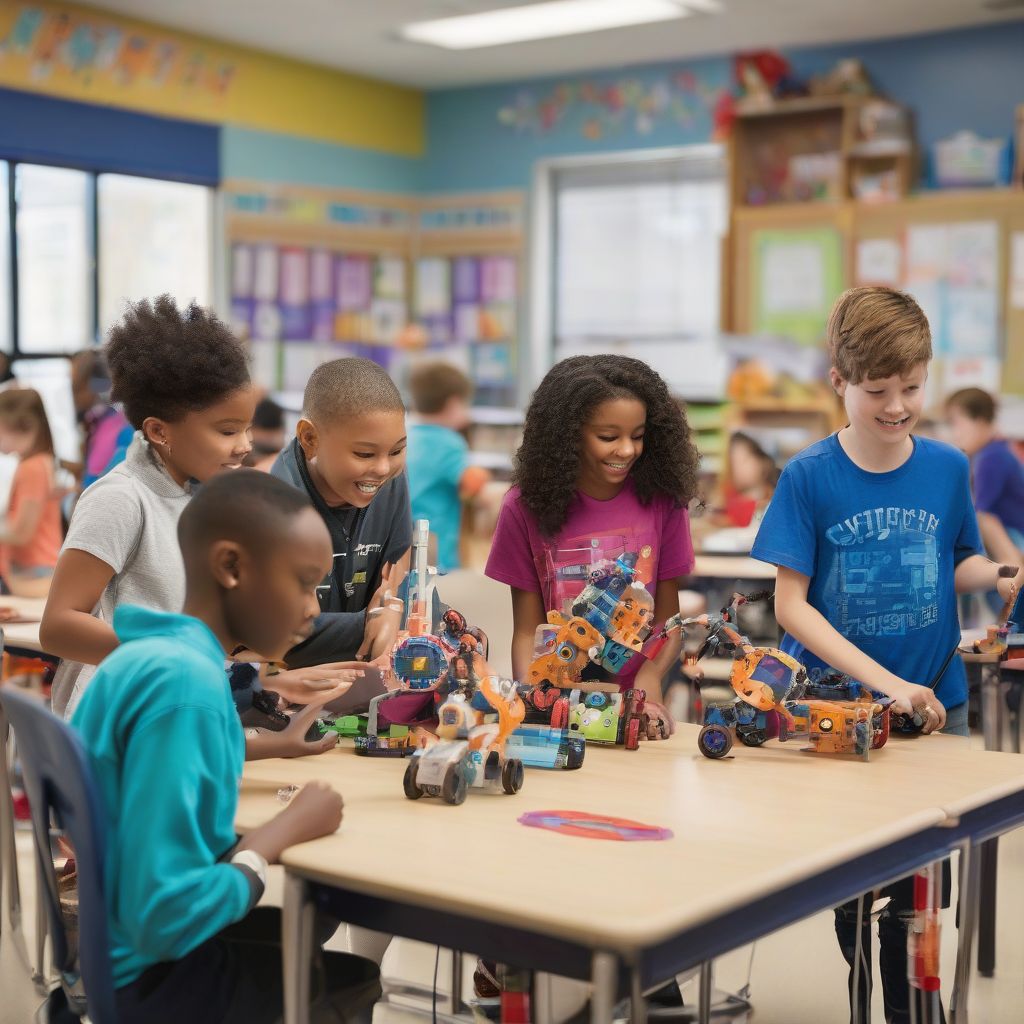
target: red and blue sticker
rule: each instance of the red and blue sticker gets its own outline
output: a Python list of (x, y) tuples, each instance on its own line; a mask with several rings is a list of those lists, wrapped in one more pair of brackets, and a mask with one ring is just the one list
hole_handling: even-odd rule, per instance
[(524, 825), (585, 838), (618, 841), (661, 841), (673, 838), (673, 832), (668, 829), (626, 819), (578, 811), (556, 810), (526, 812), (517, 820)]

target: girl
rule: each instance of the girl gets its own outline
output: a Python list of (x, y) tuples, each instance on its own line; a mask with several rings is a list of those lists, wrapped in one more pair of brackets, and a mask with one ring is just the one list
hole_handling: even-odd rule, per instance
[[(185, 598), (184, 569), (177, 539), (177, 522), (195, 487), (222, 471), (239, 467), (251, 448), (248, 433), (255, 403), (244, 347), (212, 312), (193, 304), (181, 312), (169, 296), (137, 302), (111, 331), (105, 351), (112, 381), (112, 399), (122, 404), (124, 415), (136, 430), (124, 461), (87, 489), (78, 501), (57, 566), (40, 627), (40, 640), (46, 652), (62, 657), (52, 688), (53, 709), (69, 719), (97, 664), (118, 645), (111, 623), (116, 606), (129, 603), (164, 611), (179, 611)], [(296, 739), (290, 729), (267, 737), (273, 746)], [(274, 689), (293, 696), (287, 673), (276, 679)], [(332, 696), (321, 677), (311, 689)], [(345, 688), (352, 682), (350, 672), (344, 676)], [(297, 731), (307, 716), (295, 719)]]
[(726, 519), (730, 526), (741, 528), (749, 526), (758, 512), (763, 510), (770, 499), (779, 476), (779, 471), (773, 459), (755, 439), (743, 432), (734, 432), (730, 438), (728, 453), (728, 478), (723, 485), (723, 503)]
[(0, 451), (18, 456), (7, 514), (0, 525), (0, 574), (10, 593), (26, 597), (44, 597), (49, 589), (61, 544), (60, 498), (55, 489), (53, 441), (47, 417), (39, 393), (30, 389), (16, 389), (0, 392)]
[[(637, 555), (637, 577), (654, 596), (654, 619), (658, 624), (679, 611), (677, 578), (693, 570), (693, 554), (686, 506), (697, 490), (698, 458), (684, 414), (671, 397), (663, 379), (642, 361), (616, 355), (576, 356), (555, 364), (536, 390), (527, 413), (523, 440), (515, 459), (514, 485), (503, 502), (485, 574), (511, 587), (513, 611), (512, 667), (515, 679), (527, 679), (537, 625), (545, 623), (547, 610), (568, 611), (594, 565), (631, 551)], [(636, 685), (644, 689), (670, 729), (671, 721), (662, 704), (661, 678), (678, 653), (678, 634), (654, 661), (634, 657), (616, 679), (624, 690)]]

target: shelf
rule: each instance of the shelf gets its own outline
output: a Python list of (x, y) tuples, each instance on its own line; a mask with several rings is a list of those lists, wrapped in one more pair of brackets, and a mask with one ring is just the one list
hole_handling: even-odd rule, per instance
[(479, 406), (470, 408), (471, 425), (522, 426), (524, 422), (524, 412), (520, 409), (509, 407), (494, 407)]
[(878, 96), (841, 95), (837, 96), (813, 96), (763, 101), (750, 98), (740, 99), (736, 105), (736, 118), (752, 118), (818, 112), (844, 109), (849, 106), (859, 106), (869, 102), (881, 100)]

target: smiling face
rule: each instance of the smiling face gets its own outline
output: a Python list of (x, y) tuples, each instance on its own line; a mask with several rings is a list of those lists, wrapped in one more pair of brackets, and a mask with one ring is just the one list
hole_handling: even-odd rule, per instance
[(645, 404), (633, 397), (622, 397), (605, 401), (596, 407), (590, 418), (583, 426), (580, 455), (580, 472), (577, 482), (579, 489), (592, 497), (604, 500), (615, 496), (623, 486), (631, 470), (642, 454), (647, 415)]
[(238, 469), (252, 448), (249, 431), (255, 404), (255, 397), (251, 386), (247, 385), (205, 409), (189, 412), (180, 420), (170, 422), (151, 417), (143, 422), (143, 432), (176, 482), (183, 486), (190, 478), (203, 483), (224, 469)]
[(346, 506), (367, 507), (384, 484), (404, 470), (407, 442), (404, 412), (382, 410), (342, 418), (321, 427), (306, 419), (300, 420), (297, 430), (298, 439), (305, 455), (311, 479), (327, 505), (334, 507)]
[(919, 363), (903, 375), (895, 375), (880, 379), (867, 378), (856, 384), (843, 380), (833, 367), (832, 382), (838, 394), (843, 398), (851, 429), (858, 442), (877, 451), (888, 450), (888, 446), (906, 445), (910, 435), (919, 420), (924, 403), (924, 385), (927, 378), (927, 363)]

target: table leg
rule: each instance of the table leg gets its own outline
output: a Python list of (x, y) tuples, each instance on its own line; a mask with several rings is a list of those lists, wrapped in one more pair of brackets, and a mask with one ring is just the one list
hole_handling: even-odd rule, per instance
[(984, 743), (985, 749), (998, 751), (1002, 749), (1002, 737), (1003, 733), (1001, 689), (1001, 678), (998, 664), (982, 664), (981, 677), (981, 691), (980, 698)]
[(985, 977), (992, 977), (994, 973), (996, 954), (997, 877), (998, 863), (998, 837), (981, 843), (979, 872), (980, 877), (978, 942), (977, 963), (978, 971)]
[(643, 987), (639, 967), (634, 967), (631, 977), (631, 991), (630, 1024), (647, 1024), (647, 1008), (643, 993)]
[(978, 848), (966, 840), (959, 844), (960, 863), (958, 948), (953, 989), (950, 1004), (950, 1024), (967, 1024), (969, 987), (973, 962), (973, 941), (977, 926), (980, 873), (980, 856)]
[(533, 995), (531, 1007), (534, 1024), (554, 1024), (552, 1013), (552, 975), (542, 971), (534, 971), (533, 976)]
[(448, 1004), (449, 1012), (454, 1016), (460, 1012), (462, 1005), (463, 967), (462, 952), (455, 950), (451, 951), (452, 958)]
[(314, 907), (309, 898), (308, 886), (304, 879), (286, 871), (282, 917), (282, 938), (284, 1009), (284, 1024), (308, 1024), (310, 1001), (310, 977), (313, 948)]
[(698, 1024), (710, 1024), (711, 1020), (712, 1003), (714, 986), (713, 973), (713, 961), (703, 961), (700, 966), (698, 1001)]
[(608, 1024), (613, 1018), (613, 1013), (617, 983), (617, 958), (614, 954), (598, 951), (593, 954), (592, 967), (591, 1024)]
[(38, 992), (42, 995), (48, 994), (49, 986), (46, 965), (46, 948), (48, 933), (47, 907), (49, 900), (47, 889), (47, 881), (43, 874), (43, 867), (36, 857), (36, 878), (37, 884), (36, 895), (35, 932), (35, 958), (32, 979)]

